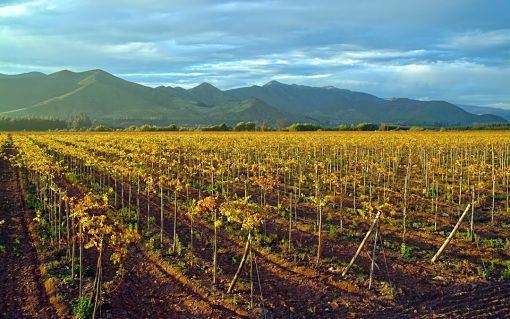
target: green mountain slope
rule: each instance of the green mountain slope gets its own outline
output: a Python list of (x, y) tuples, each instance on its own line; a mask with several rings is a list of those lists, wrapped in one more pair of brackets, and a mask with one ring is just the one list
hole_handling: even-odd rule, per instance
[(17, 74), (13, 75), (3, 74), (0, 73), (0, 78), (25, 78), (34, 77), (45, 76), (45, 74), (40, 72), (29, 72), (27, 73)]
[(58, 72), (47, 76), (27, 79), (31, 87), (36, 89), (35, 93), (29, 100), (19, 99), (14, 103), (8, 104), (5, 100), (0, 106), (4, 114), (16, 115), (57, 116), (66, 116), (84, 112), (94, 118), (133, 117), (139, 117), (146, 118), (155, 117), (181, 110), (192, 110), (197, 105), (192, 101), (188, 101), (148, 87), (123, 80), (101, 70), (94, 70), (85, 72), (77, 73), (66, 71)]
[(64, 118), (81, 113), (87, 113), (92, 119), (103, 120), (120, 119), (129, 125), (131, 119), (143, 122), (156, 119), (179, 124), (215, 124), (219, 122), (234, 124), (240, 121), (255, 121), (273, 123), (280, 121), (301, 120), (305, 117), (287, 115), (259, 100), (251, 99), (238, 101), (233, 98), (227, 98), (225, 93), (209, 84), (203, 84), (189, 91), (168, 87), (151, 88), (127, 81), (100, 70), (78, 72), (62, 71), (48, 75), (36, 74), (29, 76), (12, 76), (0, 77), (0, 113), (9, 116), (52, 116)]
[(494, 115), (501, 117), (508, 121), (510, 121), (510, 109), (504, 109), (492, 107), (477, 106), (469, 105), (465, 105), (457, 104), (457, 106), (458, 106), (466, 111), (474, 114), (483, 115), (485, 114)]
[(384, 114), (386, 119), (390, 119), (395, 123), (407, 123), (425, 125), (431, 124), (436, 126), (449, 125), (462, 125), (480, 123), (490, 123), (505, 122), (502, 118), (492, 115), (476, 115), (467, 112), (453, 104), (443, 101), (420, 101), (402, 98), (389, 100), (386, 114)]
[(201, 102), (208, 105), (219, 105), (238, 100), (236, 98), (231, 96), (210, 84), (205, 82), (197, 86), (186, 91), (190, 94), (188, 96), (193, 99)]
[(341, 123), (358, 123), (362, 122), (389, 123), (413, 125), (467, 125), (475, 123), (484, 123), (505, 122), (502, 118), (495, 116), (480, 116), (469, 113), (450, 103), (442, 101), (421, 101), (409, 99), (398, 99), (386, 100), (369, 94), (340, 89), (333, 87), (313, 87), (298, 85), (289, 85), (272, 81), (262, 86), (254, 86), (228, 90), (227, 93), (240, 99), (255, 97), (264, 101), (282, 111), (298, 113), (313, 118), (322, 123), (333, 125)]
[(47, 75), (36, 72), (14, 75), (0, 75), (0, 115), (13, 116), (49, 116), (65, 118), (81, 113), (85, 113), (95, 120), (112, 122), (122, 120), (122, 124), (151, 122), (185, 124), (214, 124), (220, 122), (234, 124), (240, 121), (253, 121), (282, 125), (294, 122), (310, 122), (333, 126), (344, 123), (376, 122), (415, 125), (467, 125), (475, 123), (489, 123), (504, 122), (503, 118), (493, 115), (477, 115), (469, 113), (454, 105), (443, 101), (420, 101), (408, 99), (398, 99), (386, 100), (369, 94), (330, 87), (312, 87), (300, 85), (288, 85), (273, 81), (263, 86), (253, 86), (223, 91), (206, 82), (188, 90), (178, 87), (164, 87), (152, 88), (124, 80), (101, 70), (94, 70), (77, 73), (65, 70)]
[(380, 104), (384, 104), (384, 100), (369, 94), (356, 92), (329, 87), (322, 88), (299, 85), (288, 85), (276, 81), (272, 81), (262, 86), (254, 86), (235, 89), (226, 91), (229, 94), (241, 99), (245, 99), (251, 97), (259, 98), (267, 103), (276, 107), (282, 111), (308, 115), (322, 120), (335, 119), (344, 113), (345, 109), (351, 109), (354, 111), (359, 111), (361, 116), (366, 113), (377, 112)]
[(304, 116), (285, 113), (280, 111), (277, 109), (256, 98), (251, 98), (241, 101), (232, 101), (215, 107), (209, 115), (209, 119), (214, 123), (224, 122), (234, 124), (238, 122), (245, 121), (266, 122), (270, 124), (284, 126), (292, 123), (299, 122), (309, 121), (313, 120)]
[(82, 78), (76, 76), (76, 74), (68, 71), (62, 71), (50, 75), (34, 76), (24, 76), (24, 75), (0, 77), (0, 112), (9, 111), (29, 106), (49, 99), (58, 96), (65, 94), (77, 88), (77, 84)]
[(155, 88), (185, 99), (188, 99), (200, 102), (202, 106), (214, 106), (236, 101), (245, 100), (243, 99), (238, 99), (230, 95), (208, 83), (204, 82), (195, 87), (187, 90), (181, 87), (162, 86)]

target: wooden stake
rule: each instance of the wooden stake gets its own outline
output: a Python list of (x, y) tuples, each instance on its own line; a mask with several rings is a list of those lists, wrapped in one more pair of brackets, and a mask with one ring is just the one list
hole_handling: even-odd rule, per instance
[(460, 225), (464, 218), (467, 214), (472, 204), (468, 204), (462, 215), (460, 217), (457, 223), (443, 244), (436, 253), (431, 260), (433, 264), (439, 257), (448, 244), (450, 242), (457, 231)]
[(246, 261), (251, 243), (251, 230), (248, 235), (248, 239), (247, 239), (243, 255), (236, 273), (233, 278), (231, 282), (227, 291), (227, 293), (231, 293), (238, 279), (244, 265)]
[(379, 219), (381, 213), (378, 211), (370, 227), (361, 243), (358, 248), (354, 256), (353, 257), (350, 262), (343, 271), (342, 273), (342, 277), (344, 277), (347, 273), (350, 268), (351, 268), (367, 241)]

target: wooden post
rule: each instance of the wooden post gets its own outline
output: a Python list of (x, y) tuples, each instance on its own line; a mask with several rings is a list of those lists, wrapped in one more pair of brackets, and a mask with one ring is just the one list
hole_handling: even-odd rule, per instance
[(164, 223), (164, 203), (163, 188), (163, 184), (161, 180), (160, 183), (160, 227), (160, 247), (162, 250), (163, 246), (163, 241)]
[(244, 265), (246, 261), (251, 243), (251, 229), (250, 231), (246, 243), (243, 255), (238, 268), (231, 282), (227, 291), (227, 293), (231, 293), (238, 279)]
[(369, 287), (368, 289), (370, 290), (372, 286), (373, 276), (375, 263), (376, 253), (377, 244), (378, 236), (378, 226), (375, 231), (374, 239), (374, 243), (371, 261), (370, 275), (369, 280)]
[(439, 257), (445, 248), (452, 239), (456, 232), (457, 232), (460, 225), (464, 218), (467, 214), (471, 205), (472, 204), (468, 204), (462, 215), (460, 217), (457, 223), (443, 244), (436, 253), (431, 260), (433, 264)]
[(378, 211), (370, 227), (361, 243), (358, 248), (354, 256), (353, 257), (350, 262), (343, 271), (342, 273), (342, 277), (344, 277), (347, 273), (350, 268), (351, 268), (367, 241), (379, 219), (381, 213)]

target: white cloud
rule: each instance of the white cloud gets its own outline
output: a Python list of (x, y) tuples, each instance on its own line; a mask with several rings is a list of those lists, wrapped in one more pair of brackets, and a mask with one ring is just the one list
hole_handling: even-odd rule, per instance
[(235, 71), (240, 72), (245, 71), (270, 72), (270, 68), (276, 65), (281, 64), (287, 64), (288, 61), (263, 58), (256, 58), (252, 59), (248, 59), (231, 61), (223, 61), (212, 63), (199, 64), (188, 67), (189, 70), (198, 71), (205, 71), (209, 70), (220, 71)]
[(510, 29), (498, 29), (500, 30), (482, 31), (475, 31), (459, 34), (452, 37), (445, 43), (438, 45), (442, 48), (453, 49), (477, 49), (490, 48), (502, 45), (510, 45)]
[(35, 1), (30, 1), (8, 5), (0, 6), (0, 18), (8, 18), (19, 17), (23, 16), (32, 15), (40, 11), (55, 9), (55, 6), (44, 0), (37, 0)]
[(242, 1), (231, 1), (217, 4), (212, 7), (212, 9), (217, 11), (224, 12), (244, 11), (249, 10), (249, 11), (254, 10), (267, 8), (267, 6), (271, 6), (273, 3), (266, 1), (256, 1), (252, 2)]
[(331, 77), (334, 74), (328, 73), (324, 74), (312, 74), (306, 75), (286, 74), (280, 74), (276, 75), (271, 78), (273, 80), (277, 80), (296, 81), (296, 80), (300, 81), (312, 79), (322, 79)]
[(166, 86), (176, 87), (177, 86), (187, 89), (194, 87), (201, 83), (202, 82), (188, 82), (184, 81), (168, 82), (155, 81), (155, 82), (143, 82), (138, 81), (137, 83), (142, 85), (151, 87)]
[(107, 45), (102, 48), (105, 53), (124, 56), (127, 58), (134, 56), (141, 57), (157, 57), (161, 55), (157, 45), (153, 43), (149, 42), (130, 42), (128, 43), (112, 45)]
[(343, 54), (345, 57), (349, 57), (357, 59), (396, 59), (400, 58), (421, 57), (427, 54), (428, 52), (427, 50), (421, 49), (404, 51), (387, 49), (381, 49), (379, 50), (365, 50), (351, 51), (347, 51)]
[(118, 74), (119, 76), (124, 77), (140, 77), (144, 78), (149, 77), (193, 77), (204, 76), (209, 74), (211, 73), (201, 72), (158, 72), (160, 73), (154, 72), (156, 73), (126, 73)]

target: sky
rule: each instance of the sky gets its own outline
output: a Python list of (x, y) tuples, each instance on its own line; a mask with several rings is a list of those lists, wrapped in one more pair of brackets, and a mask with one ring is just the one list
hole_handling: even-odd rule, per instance
[(13, 74), (34, 71), (50, 73), (65, 69), (80, 71), (99, 68), (131, 81), (150, 86), (169, 85), (189, 88), (205, 81), (223, 89), (252, 85), (260, 85), (272, 80), (314, 86), (331, 86), (370, 93), (382, 97), (406, 97), (427, 100), (447, 100), (455, 103), (510, 108), (510, 0), (504, 0), (303, 0), (217, 1), (193, 0), (32, 0), (0, 0), (0, 73)]

